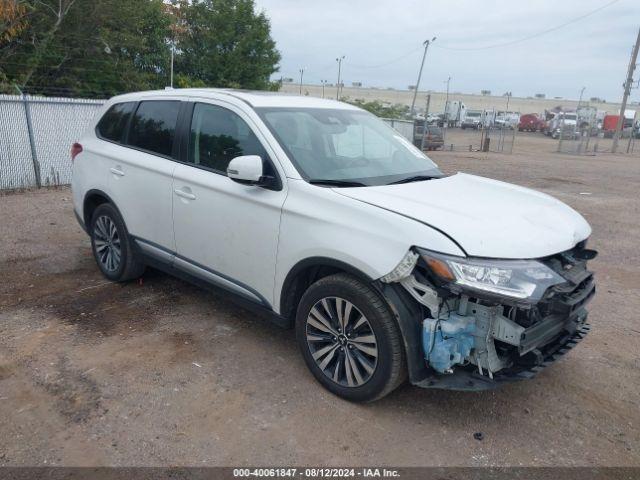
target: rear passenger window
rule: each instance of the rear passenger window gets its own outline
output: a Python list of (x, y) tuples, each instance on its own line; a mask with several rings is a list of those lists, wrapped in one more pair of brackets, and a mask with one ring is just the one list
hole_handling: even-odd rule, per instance
[(129, 119), (135, 107), (135, 102), (128, 102), (126, 103), (119, 103), (114, 105), (106, 112), (97, 125), (97, 129), (99, 137), (108, 140), (116, 142), (121, 142)]
[(195, 105), (191, 126), (189, 162), (209, 168), (226, 174), (226, 170), (229, 163), (235, 157), (245, 155), (258, 155), (262, 158), (265, 165), (265, 173), (270, 174), (270, 165), (267, 161), (267, 155), (259, 140), (248, 125), (235, 113), (222, 107), (199, 103)]
[(128, 145), (166, 156), (171, 156), (172, 152), (178, 114), (180, 105), (180, 101), (142, 101), (139, 106), (133, 117), (128, 138)]

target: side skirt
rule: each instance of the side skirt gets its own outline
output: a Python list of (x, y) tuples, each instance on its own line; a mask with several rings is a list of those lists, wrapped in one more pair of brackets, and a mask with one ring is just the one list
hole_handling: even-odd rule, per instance
[(179, 258), (165, 249), (140, 239), (133, 237), (138, 252), (146, 265), (181, 279), (199, 287), (217, 293), (224, 292), (229, 299), (238, 305), (268, 320), (282, 328), (290, 328), (290, 322), (284, 317), (275, 312), (269, 304), (259, 294), (248, 291), (242, 286), (236, 284), (231, 280), (190, 262), (183, 258)]

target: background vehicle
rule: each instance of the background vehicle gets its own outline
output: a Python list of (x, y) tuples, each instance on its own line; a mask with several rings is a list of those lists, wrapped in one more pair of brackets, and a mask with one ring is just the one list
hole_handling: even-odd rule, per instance
[(354, 106), (329, 100), (227, 90), (187, 89), (122, 95), (106, 103), (96, 124), (72, 147), (74, 212), (89, 235), (94, 258), (103, 275), (114, 282), (136, 279), (149, 265), (207, 287), (222, 288), (240, 302), (285, 327), (294, 327), (301, 354), (313, 376), (332, 393), (353, 401), (372, 401), (389, 393), (408, 377), (412, 384), (427, 388), (482, 390), (531, 376), (575, 345), (588, 331), (586, 304), (596, 291), (587, 263), (597, 253), (585, 247), (592, 229), (576, 211), (547, 195), (489, 179), (459, 173), (446, 178), (428, 157), (374, 116)]
[[(431, 114), (428, 114), (426, 120), (427, 124), (438, 124), (442, 122), (443, 118), (442, 114), (438, 115), (438, 114), (429, 113)], [(443, 125), (439, 125), (437, 126), (441, 126)]]
[(448, 102), (445, 107), (445, 120), (449, 128), (450, 127), (455, 127), (460, 126), (460, 121), (464, 118), (466, 110), (465, 104), (462, 101), (454, 100)]
[[(603, 120), (602, 130), (604, 134), (605, 138), (613, 138), (618, 122), (620, 115), (606, 115)], [(635, 112), (634, 110), (625, 110), (625, 117), (623, 123), (623, 133), (625, 130), (628, 136), (630, 130), (632, 130), (634, 124)]]
[(543, 121), (539, 118), (538, 114), (533, 113), (531, 114), (525, 114), (521, 116), (518, 125), (518, 131), (524, 131), (535, 132), (543, 128)]
[(504, 128), (514, 129), (518, 123), (520, 116), (517, 112), (497, 111), (494, 118), (493, 125), (497, 127)]
[[(414, 145), (419, 148), (423, 147), (425, 151), (436, 150), (442, 148), (444, 144), (444, 138), (442, 129), (435, 125), (427, 125), (425, 133), (423, 124), (421, 125), (416, 125), (414, 132)], [(423, 131), (424, 133), (424, 140), (423, 137)]]
[(549, 124), (549, 130), (550, 134), (553, 139), (558, 139), (562, 133), (563, 138), (577, 138), (579, 134), (577, 122), (577, 116), (575, 112), (559, 112)]
[(463, 129), (469, 128), (478, 129), (482, 127), (483, 119), (483, 110), (466, 110), (463, 118), (461, 122), (460, 127)]

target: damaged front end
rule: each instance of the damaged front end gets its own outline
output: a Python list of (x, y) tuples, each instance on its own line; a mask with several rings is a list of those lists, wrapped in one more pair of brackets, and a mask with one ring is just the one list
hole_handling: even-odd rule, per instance
[(412, 378), (412, 382), (420, 387), (471, 390), (494, 388), (502, 382), (530, 378), (575, 346), (588, 332), (586, 304), (596, 292), (592, 273), (586, 267), (587, 261), (595, 257), (597, 252), (585, 248), (584, 241), (571, 250), (539, 260), (503, 260), (454, 257), (419, 249), (412, 249), (392, 272), (380, 279), (384, 284), (401, 286), (420, 306), (423, 360), (428, 368), (420, 378)]

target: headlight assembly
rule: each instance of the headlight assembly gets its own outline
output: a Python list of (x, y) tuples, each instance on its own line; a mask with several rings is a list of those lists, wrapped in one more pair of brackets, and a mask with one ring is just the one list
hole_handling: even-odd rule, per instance
[(567, 281), (548, 267), (536, 260), (505, 260), (456, 257), (419, 249), (420, 254), (434, 275), (442, 281), (468, 290), (487, 293), (535, 303), (542, 298), (545, 291), (551, 286)]

